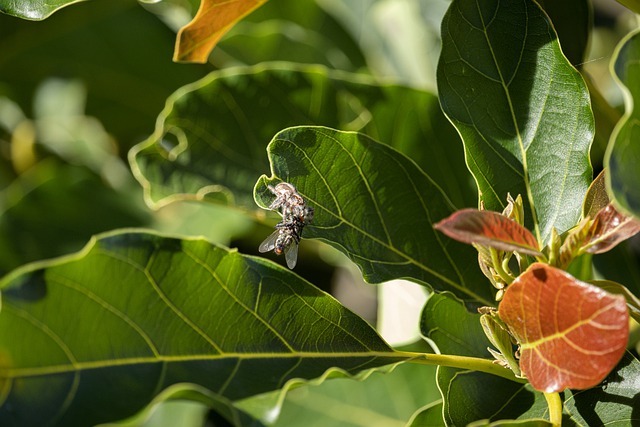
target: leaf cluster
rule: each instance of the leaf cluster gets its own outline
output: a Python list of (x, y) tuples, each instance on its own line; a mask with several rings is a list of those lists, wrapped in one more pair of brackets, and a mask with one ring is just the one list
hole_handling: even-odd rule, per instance
[[(186, 401), (196, 405), (195, 421), (245, 426), (312, 425), (456, 426), (612, 424), (638, 420), (640, 365), (636, 345), (640, 308), (640, 272), (629, 241), (640, 229), (635, 108), (640, 47), (635, 29), (619, 41), (612, 59), (612, 75), (623, 90), (623, 115), (589, 73), (587, 51), (594, 7), (585, 0), (570, 0), (571, 17), (554, 2), (452, 0), (445, 9), (437, 2), (315, 2), (251, 0), (56, 2), (0, 0), (0, 128), (2, 184), (0, 226), (8, 238), (0, 238), (0, 377), (0, 426), (158, 425), (156, 410)], [(319, 273), (302, 270), (317, 263), (330, 247), (344, 256), (336, 271), (356, 266), (362, 279), (371, 284), (408, 280), (429, 294), (417, 316), (418, 343), (403, 347), (384, 334), (383, 315), (377, 329), (323, 289)], [(301, 255), (294, 272), (256, 254), (259, 244), (276, 225), (276, 233), (293, 233)], [(273, 187), (288, 182), (311, 218), (296, 218), (291, 206), (275, 203)]]

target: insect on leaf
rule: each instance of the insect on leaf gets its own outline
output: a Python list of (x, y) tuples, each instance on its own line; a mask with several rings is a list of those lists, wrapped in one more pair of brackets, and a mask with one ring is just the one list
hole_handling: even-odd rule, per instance
[(399, 278), (408, 278), (440, 290), (450, 290), (462, 299), (479, 301), (489, 306), (493, 298), (491, 287), (483, 277), (477, 263), (477, 252), (472, 248), (449, 239), (433, 229), (433, 224), (451, 214), (454, 209), (441, 188), (412, 161), (399, 152), (360, 133), (339, 131), (323, 127), (301, 126), (283, 130), (274, 137), (268, 147), (272, 176), (262, 176), (258, 181), (254, 191), (256, 202), (265, 209), (273, 202), (273, 195), (267, 186), (283, 181), (293, 184), (307, 204), (315, 211), (313, 222), (304, 228), (305, 238), (319, 238), (331, 244), (351, 258), (361, 269), (366, 280), (373, 283)]

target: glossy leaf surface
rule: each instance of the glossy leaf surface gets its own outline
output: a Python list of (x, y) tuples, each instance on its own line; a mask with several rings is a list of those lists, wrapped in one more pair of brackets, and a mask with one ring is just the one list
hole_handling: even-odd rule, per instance
[(640, 220), (622, 213), (616, 209), (613, 203), (611, 203), (597, 213), (591, 232), (591, 237), (590, 241), (586, 243), (587, 248), (586, 251), (595, 254), (605, 252), (611, 249), (621, 242), (630, 238), (640, 231)]
[(592, 174), (589, 158), (589, 147), (593, 138), (594, 126), (587, 88), (582, 78), (563, 55), (551, 24), (546, 16), (535, 2), (528, 0), (514, 2), (454, 0), (442, 24), (443, 49), (438, 67), (438, 84), (440, 101), (444, 111), (458, 129), (464, 141), (468, 165), (476, 180), (485, 210), (502, 211), (507, 193), (521, 194), (525, 202), (526, 225), (541, 243), (546, 244), (553, 227), (560, 233), (569, 229), (578, 221), (581, 205)]
[(510, 218), (496, 212), (467, 209), (456, 212), (452, 215), (434, 226), (438, 230), (459, 241), (470, 244), (474, 243), (506, 251), (513, 251), (534, 256), (541, 255), (535, 238), (531, 232)]
[(547, 392), (563, 391), (567, 388), (582, 389), (593, 387), (602, 381), (617, 364), (625, 351), (629, 330), (629, 316), (624, 298), (607, 293), (599, 288), (577, 280), (564, 271), (543, 264), (536, 263), (514, 281), (507, 289), (499, 307), (500, 317), (511, 329), (521, 348), (520, 368), (535, 389)]
[(585, 390), (566, 390), (565, 395), (563, 425), (597, 425), (632, 426), (640, 422), (640, 415), (637, 410), (640, 406), (640, 396), (637, 392), (640, 388), (640, 361), (630, 353), (626, 352), (614, 371), (599, 386)]
[(0, 424), (27, 426), (56, 425), (62, 426), (91, 425), (132, 415), (166, 387), (178, 383), (193, 383), (209, 390), (223, 404), (282, 387), (292, 378), (314, 378), (335, 367), (351, 373), (401, 360), (363, 320), (346, 309), (334, 299), (288, 271), (260, 258), (244, 256), (201, 240), (180, 240), (142, 233), (104, 235), (75, 256), (18, 270), (0, 282), (2, 293), (2, 311), (0, 315), (0, 387), (3, 391), (0, 412)]
[(21, 18), (31, 20), (41, 20), (46, 18), (56, 11), (64, 7), (85, 0), (18, 0), (0, 0), (0, 12)]
[(268, 0), (202, 0), (197, 13), (193, 20), (179, 31), (174, 56), (174, 61), (206, 62), (211, 51), (223, 35), (238, 21)]
[(621, 41), (615, 57), (613, 69), (623, 91), (625, 100), (625, 114), (614, 131), (605, 158), (605, 164), (607, 176), (607, 185), (610, 190), (614, 201), (627, 212), (633, 214), (636, 218), (640, 218), (640, 173), (638, 173), (638, 164), (640, 164), (640, 145), (637, 141), (640, 137), (640, 127), (638, 123), (640, 112), (636, 105), (640, 97), (640, 32), (636, 31)]
[(462, 298), (478, 301), (491, 301), (491, 291), (477, 265), (477, 255), (473, 248), (450, 240), (433, 229), (432, 224), (452, 213), (453, 208), (441, 189), (407, 157), (387, 146), (355, 132), (343, 132), (321, 127), (295, 127), (278, 133), (268, 147), (272, 176), (263, 175), (257, 182), (255, 192), (256, 202), (265, 209), (275, 198), (266, 187), (284, 181), (295, 186), (308, 205), (316, 210), (313, 222), (303, 230), (305, 237), (322, 239), (343, 252), (360, 267), (366, 280), (373, 283), (399, 278), (408, 278), (441, 290), (451, 290)]
[[(438, 367), (438, 384), (442, 394), (444, 403), (444, 418), (449, 425), (464, 425), (483, 419), (495, 420), (508, 419), (528, 420), (534, 418), (545, 418), (546, 402), (540, 393), (535, 393), (530, 385), (515, 382), (477, 371)], [(491, 345), (482, 329), (479, 314), (469, 312), (461, 301), (446, 293), (432, 295), (423, 310), (421, 322), (421, 330), (424, 336), (433, 340), (442, 354), (453, 354), (485, 358), (493, 358), (487, 349)]]
[(154, 135), (130, 151), (130, 162), (135, 175), (144, 187), (147, 202), (157, 208), (178, 199), (213, 199), (251, 209), (255, 206), (251, 195), (256, 180), (269, 166), (265, 153), (266, 146), (277, 132), (289, 126), (302, 125), (324, 125), (338, 129), (360, 131), (407, 154), (439, 183), (457, 206), (474, 206), (476, 197), (475, 192), (471, 187), (459, 138), (440, 110), (436, 97), (430, 93), (400, 86), (375, 84), (372, 80), (347, 73), (338, 73), (319, 67), (273, 64), (266, 66), (241, 68), (213, 73), (198, 82), (182, 88), (169, 98), (166, 109), (161, 113)]

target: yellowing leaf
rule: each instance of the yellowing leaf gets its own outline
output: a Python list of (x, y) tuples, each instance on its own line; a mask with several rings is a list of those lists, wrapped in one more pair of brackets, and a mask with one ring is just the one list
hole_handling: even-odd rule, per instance
[(237, 22), (267, 1), (268, 0), (202, 0), (197, 13), (193, 20), (182, 28), (178, 33), (173, 61), (180, 62), (198, 62), (203, 63), (207, 61), (208, 56), (222, 36)]

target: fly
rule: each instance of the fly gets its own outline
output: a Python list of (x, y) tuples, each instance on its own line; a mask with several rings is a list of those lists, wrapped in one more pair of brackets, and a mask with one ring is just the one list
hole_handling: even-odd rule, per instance
[(261, 243), (258, 249), (263, 253), (273, 250), (278, 255), (284, 253), (287, 265), (290, 269), (294, 268), (297, 262), (298, 248), (304, 226), (310, 223), (314, 214), (313, 208), (307, 206), (303, 198), (297, 192), (294, 186), (288, 183), (284, 182), (278, 184), (274, 187), (269, 184), (268, 188), (277, 198), (270, 204), (269, 209), (281, 209), (280, 213), (283, 219), (280, 223), (276, 224), (276, 230)]

